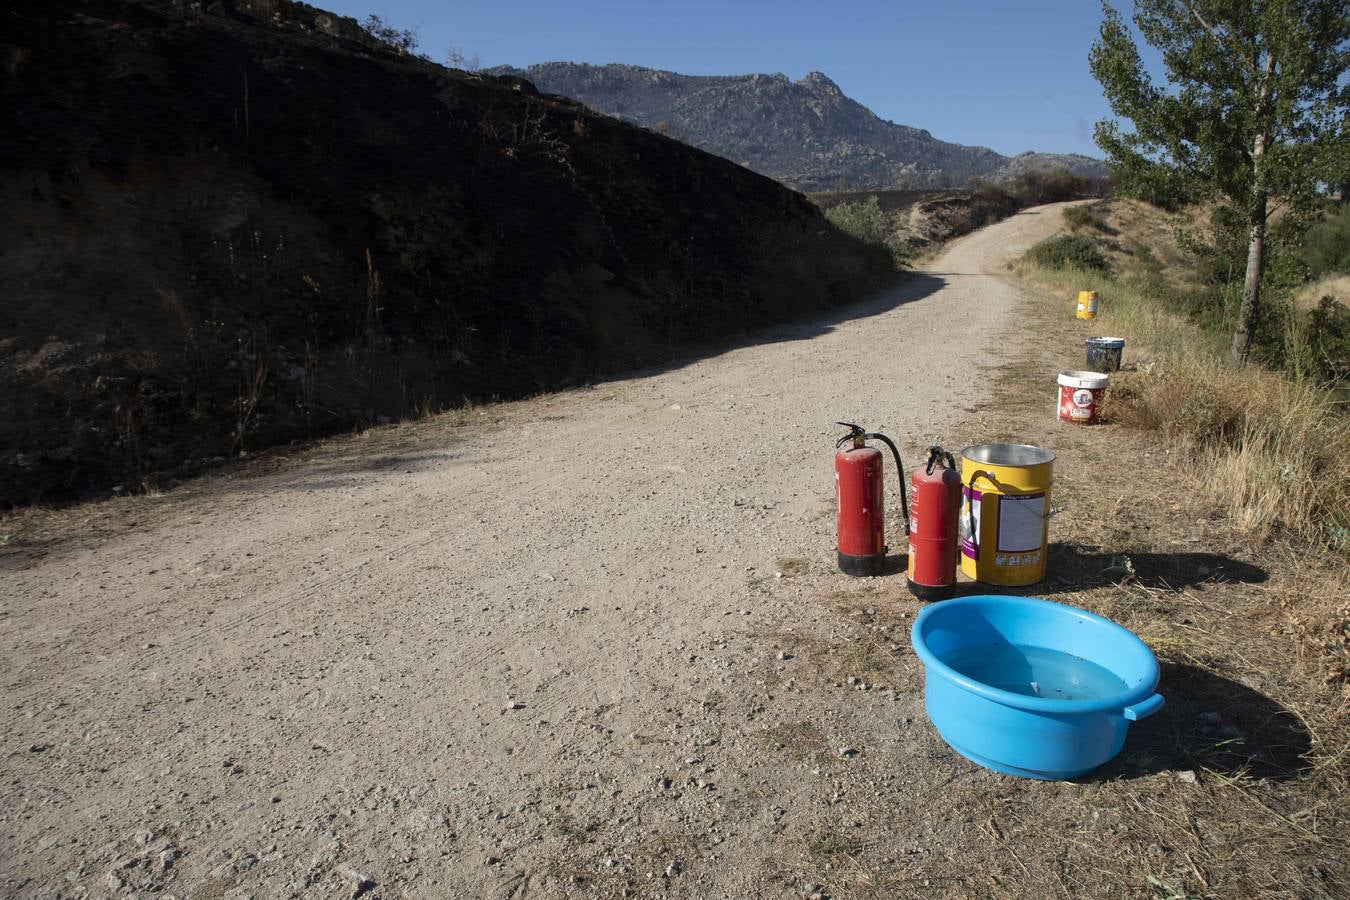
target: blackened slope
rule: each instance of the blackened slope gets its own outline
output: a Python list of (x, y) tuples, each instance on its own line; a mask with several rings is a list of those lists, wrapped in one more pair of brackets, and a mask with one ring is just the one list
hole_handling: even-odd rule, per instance
[(593, 65), (559, 62), (533, 65), (525, 69), (500, 68), (494, 71), (526, 78), (543, 91), (577, 99), (599, 110), (651, 128), (658, 128), (698, 146), (804, 190), (944, 187), (963, 184), (973, 179), (1010, 180), (1026, 168), (1066, 167), (1077, 174), (1099, 177), (1106, 173), (1102, 162), (1074, 155), (1039, 154), (1023, 159), (1019, 169), (1009, 170), (1010, 159), (984, 147), (973, 147), (938, 140), (927, 131), (884, 120), (844, 94), (833, 81), (816, 71), (793, 83), (785, 75), (691, 76), (628, 65)]
[(373, 46), (346, 20), (279, 0), (234, 0), (217, 13), (180, 11), (173, 2), (98, 0), (60, 5), (24, 0), (1, 11), (5, 78), (0, 84), (0, 270), (2, 357), (0, 364), (0, 498), (11, 502), (134, 481), (147, 472), (184, 472), (230, 452), (472, 398), (520, 395), (667, 358), (681, 347), (854, 298), (882, 274), (887, 261), (834, 231), (802, 196), (720, 159), (561, 100), (542, 98), (516, 80), (458, 74)]

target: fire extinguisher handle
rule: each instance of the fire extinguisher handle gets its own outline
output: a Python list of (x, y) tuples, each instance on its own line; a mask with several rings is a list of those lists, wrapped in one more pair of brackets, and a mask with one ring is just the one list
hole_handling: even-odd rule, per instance
[(907, 499), (907, 489), (903, 466), (897, 446), (890, 438), (880, 433), (868, 433), (864, 436), (868, 439), (876, 439), (884, 443), (890, 450), (895, 459), (900, 483), (900, 494), (905, 533), (908, 538), (910, 531), (910, 522)]
[(938, 463), (945, 461), (946, 468), (955, 471), (956, 467), (954, 458), (950, 451), (945, 450), (942, 445), (930, 445), (929, 451), (929, 455), (926, 466), (926, 473), (931, 476), (935, 467)]
[(836, 424), (850, 429), (849, 433), (840, 438), (836, 442), (836, 447), (841, 447), (846, 443), (850, 441), (854, 441), (856, 447), (859, 438), (865, 440), (867, 435), (864, 429), (857, 424), (845, 422), (837, 422)]

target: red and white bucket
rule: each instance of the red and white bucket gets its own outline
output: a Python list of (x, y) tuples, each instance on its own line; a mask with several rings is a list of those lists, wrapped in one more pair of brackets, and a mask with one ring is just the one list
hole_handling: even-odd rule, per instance
[(1058, 374), (1059, 396), (1059, 411), (1058, 416), (1061, 421), (1083, 424), (1096, 424), (1099, 420), (1102, 400), (1109, 383), (1109, 376), (1102, 373), (1086, 371), (1065, 371)]

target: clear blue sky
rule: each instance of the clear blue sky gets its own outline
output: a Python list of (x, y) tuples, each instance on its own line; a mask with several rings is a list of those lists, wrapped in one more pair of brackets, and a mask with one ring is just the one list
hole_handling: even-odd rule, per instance
[(619, 0), (309, 0), (322, 7), (360, 19), (375, 12), (399, 27), (417, 30), (423, 52), (440, 62), (452, 46), (486, 66), (561, 61), (632, 64), (693, 74), (784, 73), (795, 80), (811, 70), (823, 71), (851, 96), (883, 118), (927, 129), (940, 139), (987, 146), (1007, 155), (1030, 150), (1099, 154), (1091, 140), (1093, 122), (1110, 113), (1087, 66), (1087, 53), (1100, 25), (1101, 12), (1095, 0), (867, 0), (838, 3), (748, 0), (672, 0), (665, 2)]

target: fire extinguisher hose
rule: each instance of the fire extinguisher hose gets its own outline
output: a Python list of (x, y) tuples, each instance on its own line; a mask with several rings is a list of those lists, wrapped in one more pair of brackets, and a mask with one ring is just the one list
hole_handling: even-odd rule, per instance
[(907, 486), (902, 461), (897, 447), (888, 437), (880, 433), (868, 433), (864, 436), (868, 439), (876, 439), (884, 443), (890, 450), (895, 459), (900, 482), (900, 496), (904, 521), (904, 528), (907, 538), (910, 533), (910, 520), (907, 499)]

